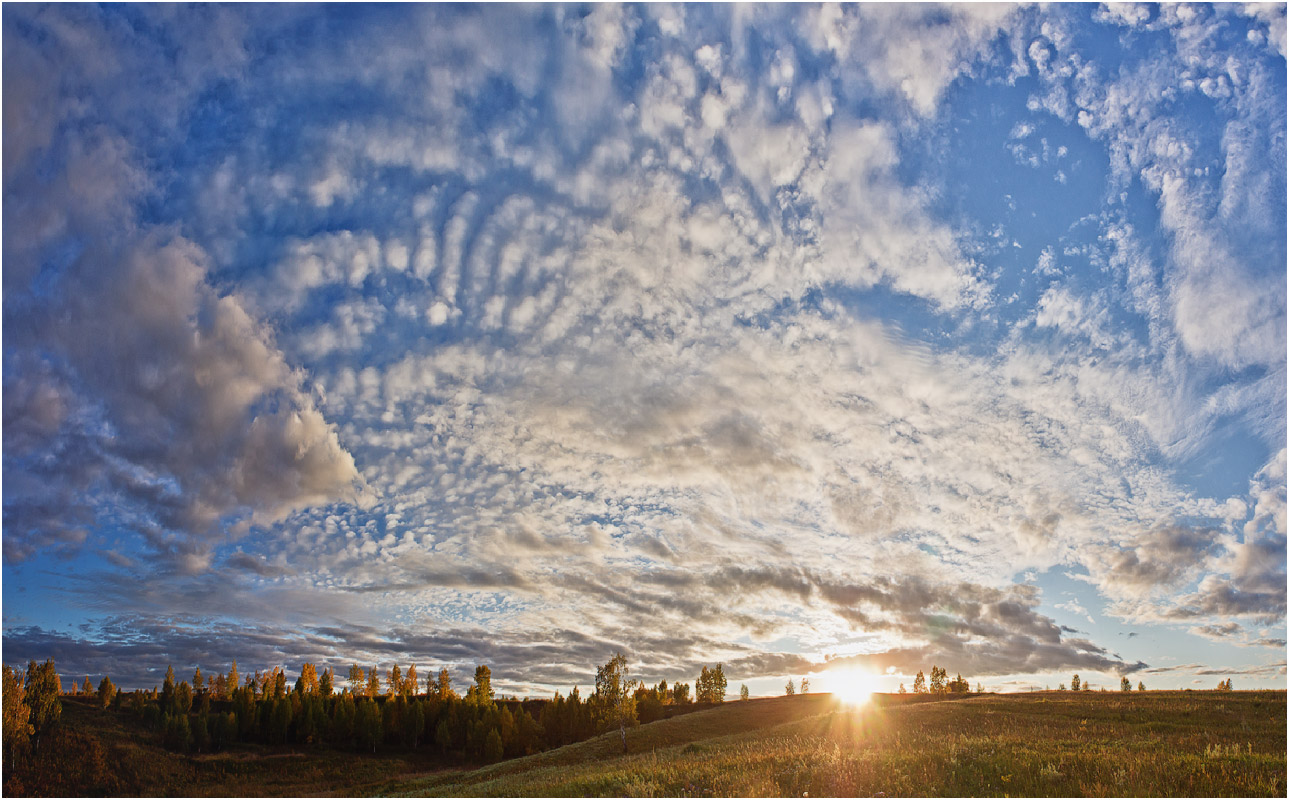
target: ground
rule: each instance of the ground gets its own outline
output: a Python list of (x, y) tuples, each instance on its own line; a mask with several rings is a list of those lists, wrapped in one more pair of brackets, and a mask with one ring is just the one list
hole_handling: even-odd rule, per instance
[(1286, 692), (1245, 692), (1050, 692), (943, 699), (927, 696), (881, 696), (859, 707), (842, 706), (824, 693), (742, 701), (630, 729), (625, 755), (617, 732), (563, 748), (478, 769), (461, 769), (426, 751), (364, 755), (327, 749), (245, 746), (219, 755), (183, 756), (165, 752), (128, 714), (117, 717), (78, 701), (66, 701), (60, 732), (47, 743), (41, 769), (5, 769), (6, 796), (83, 795), (300, 796), (304, 795), (633, 796), (1286, 796)]

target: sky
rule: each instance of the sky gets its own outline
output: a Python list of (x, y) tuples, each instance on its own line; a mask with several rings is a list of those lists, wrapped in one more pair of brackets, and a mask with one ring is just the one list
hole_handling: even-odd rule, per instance
[(499, 692), (537, 696), (593, 685), (595, 668), (621, 650), (639, 679), (693, 682), (702, 666), (722, 663), (732, 693), (779, 694), (790, 677), (823, 691), (848, 669), (876, 673), (888, 691), (935, 665), (999, 692), (1083, 680), (1117, 689), (1121, 675), (1154, 689), (1286, 686), (1286, 26), (1284, 5), (198, 5), (4, 5), (3, 28), (3, 662), (54, 657), (61, 673), (151, 688), (171, 663), (180, 675), (301, 665), (449, 668), (458, 685), (487, 663)]

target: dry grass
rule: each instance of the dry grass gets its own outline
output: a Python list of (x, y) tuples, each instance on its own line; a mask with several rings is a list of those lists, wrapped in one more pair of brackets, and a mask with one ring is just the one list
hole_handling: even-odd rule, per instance
[(1245, 692), (1051, 693), (982, 696), (943, 702), (912, 702), (897, 697), (857, 710), (841, 708), (822, 695), (749, 701), (637, 728), (629, 733), (630, 754), (623, 755), (614, 735), (478, 770), (389, 783), (378, 791), (398, 795), (539, 796), (939, 796), (1285, 796), (1285, 692)]

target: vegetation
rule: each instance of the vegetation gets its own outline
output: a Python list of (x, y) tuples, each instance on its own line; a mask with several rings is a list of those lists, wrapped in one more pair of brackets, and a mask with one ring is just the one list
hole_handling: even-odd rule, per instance
[(798, 695), (736, 703), (636, 728), (628, 734), (631, 755), (620, 755), (615, 741), (606, 737), (478, 770), (402, 780), (378, 787), (381, 794), (471, 796), (909, 796), (1285, 796), (1286, 707), (1284, 691), (1239, 692), (1220, 696), (1203, 692), (1093, 693), (1081, 691), (979, 696), (914, 694), (878, 696), (873, 704), (856, 710), (837, 706), (827, 695)]
[(120, 692), (105, 675), (95, 692), (88, 680), (60, 695), (61, 681), (51, 660), (21, 672), (4, 667), (4, 794), (11, 796), (72, 795), (407, 793), (483, 795), (730, 795), (787, 794), (1044, 795), (1123, 794), (1283, 796), (1285, 788), (1285, 692), (1235, 692), (1227, 679), (1211, 692), (1132, 692), (1125, 681), (1120, 692), (1049, 692), (1018, 695), (972, 695), (965, 680), (933, 665), (931, 687), (921, 678), (913, 693), (878, 695), (860, 709), (840, 706), (824, 693), (759, 699), (724, 705), (724, 669), (703, 667), (697, 684), (702, 703), (689, 702), (689, 684), (644, 686), (631, 678), (625, 657), (619, 654), (597, 670), (597, 690), (584, 700), (576, 686), (567, 697), (522, 701), (495, 696), (489, 668), (480, 664), (464, 697), (453, 692), (446, 670), (427, 677), (421, 693), (415, 668), (389, 670), (373, 684), (374, 670), (350, 669), (349, 690), (336, 693), (331, 672), (307, 665), (289, 691), (281, 668), (246, 676), (238, 687), (238, 671), (177, 682), (171, 668), (160, 690)]

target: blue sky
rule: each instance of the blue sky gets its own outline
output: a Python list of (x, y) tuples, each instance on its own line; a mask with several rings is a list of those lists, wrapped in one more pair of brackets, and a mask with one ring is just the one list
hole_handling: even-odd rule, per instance
[(461, 679), (488, 662), (502, 691), (537, 694), (583, 684), (619, 649), (646, 680), (693, 680), (702, 665), (723, 662), (732, 687), (777, 694), (786, 679), (856, 667), (882, 673), (890, 689), (936, 663), (997, 690), (1059, 684), (1076, 672), (1104, 686), (1125, 674), (1154, 688), (1285, 685), (1286, 24), (1283, 5), (862, 5), (854, 6), (4, 6), (3, 648), (6, 664), (54, 655), (62, 671), (151, 687), (169, 662), (181, 671), (361, 664), (447, 666)]

